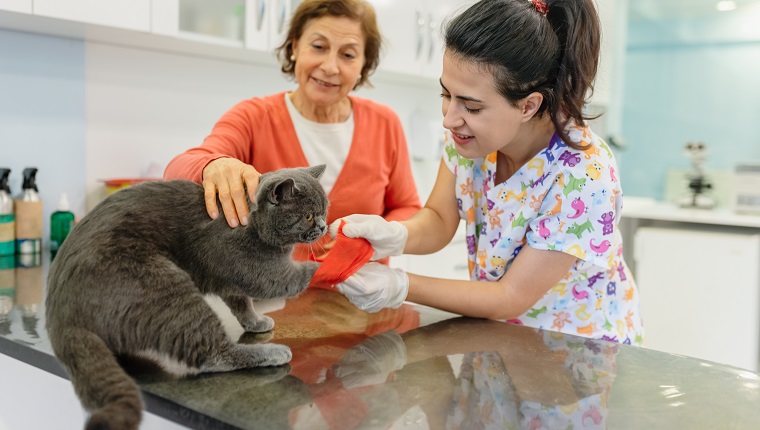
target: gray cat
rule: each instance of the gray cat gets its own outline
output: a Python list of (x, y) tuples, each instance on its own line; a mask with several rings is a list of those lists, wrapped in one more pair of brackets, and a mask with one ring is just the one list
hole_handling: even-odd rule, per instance
[(66, 368), (82, 405), (91, 413), (86, 428), (133, 429), (140, 424), (142, 405), (139, 388), (117, 362), (116, 355), (149, 357), (177, 375), (224, 371), (261, 366), (278, 366), (289, 362), (292, 356), (288, 346), (272, 344), (238, 344), (227, 337), (218, 318), (203, 298), (206, 293), (220, 296), (247, 332), (266, 332), (274, 327), (272, 318), (255, 313), (252, 300), (294, 296), (305, 290), (319, 263), (292, 261), (293, 244), (314, 242), (326, 232), (327, 198), (318, 180), (326, 168), (322, 165), (308, 168), (284, 169), (262, 175), (247, 227), (229, 228), (223, 215), (212, 221), (205, 211), (203, 187), (190, 181), (153, 182), (133, 186), (109, 196), (78, 223), (61, 247), (50, 268), (46, 301), (47, 330), (56, 356)]

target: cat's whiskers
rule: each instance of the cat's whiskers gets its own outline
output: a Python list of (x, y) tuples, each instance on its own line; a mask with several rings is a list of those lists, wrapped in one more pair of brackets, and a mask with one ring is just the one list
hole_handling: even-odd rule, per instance
[(319, 247), (320, 255), (322, 255), (326, 253), (326, 251), (321, 241), (318, 241), (313, 243), (317, 244), (315, 245)]

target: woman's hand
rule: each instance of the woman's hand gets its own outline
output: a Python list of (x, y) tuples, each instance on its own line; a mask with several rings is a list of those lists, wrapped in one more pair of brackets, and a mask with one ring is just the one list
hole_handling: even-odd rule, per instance
[(260, 174), (252, 165), (246, 164), (235, 158), (219, 158), (207, 164), (203, 171), (203, 181), (204, 195), (207, 212), (212, 219), (216, 219), (219, 215), (219, 209), (217, 205), (217, 195), (220, 202), (228, 224), (233, 228), (239, 225), (247, 225), (249, 209), (246, 197), (246, 187), (250, 201), (254, 202)]
[(350, 302), (362, 310), (372, 313), (377, 312), (385, 308), (399, 308), (407, 298), (409, 287), (409, 281), (406, 272), (401, 269), (394, 268), (378, 263), (370, 262), (349, 278), (336, 286), (339, 291), (348, 298)]
[(402, 254), (407, 241), (408, 233), (407, 229), (404, 225), (397, 221), (387, 221), (379, 215), (354, 214), (344, 217), (333, 222), (330, 226), (329, 231), (332, 237), (336, 237), (338, 227), (341, 220), (345, 221), (342, 232), (346, 237), (353, 238), (361, 237), (369, 241), (374, 250), (371, 260), (377, 260), (392, 256), (397, 256)]

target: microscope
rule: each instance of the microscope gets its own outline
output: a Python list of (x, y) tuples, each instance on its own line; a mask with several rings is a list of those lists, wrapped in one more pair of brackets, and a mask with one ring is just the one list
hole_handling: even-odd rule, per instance
[(678, 202), (680, 207), (685, 208), (711, 209), (715, 207), (716, 203), (714, 198), (705, 194), (706, 191), (712, 189), (712, 185), (709, 181), (704, 173), (704, 165), (708, 151), (706, 145), (702, 142), (687, 142), (685, 145), (685, 154), (690, 157), (692, 164), (692, 170), (687, 174), (689, 193), (681, 197)]

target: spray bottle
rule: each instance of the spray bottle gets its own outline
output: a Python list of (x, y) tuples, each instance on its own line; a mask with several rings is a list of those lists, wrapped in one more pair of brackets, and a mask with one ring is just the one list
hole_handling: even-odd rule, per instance
[(23, 178), (22, 193), (18, 195), (15, 202), (16, 226), (16, 254), (36, 254), (41, 252), (42, 246), (43, 217), (42, 204), (37, 190), (36, 179), (37, 168), (30, 167), (23, 170)]
[(14, 255), (15, 251), (15, 224), (14, 203), (10, 191), (8, 180), (11, 170), (7, 168), (0, 168), (0, 257)]
[[(10, 173), (10, 169), (6, 168), (0, 168), (0, 324), (7, 319), (8, 315), (13, 307), (15, 294), (15, 229), (14, 222), (15, 218), (13, 201), (8, 184), (8, 177)], [(2, 327), (0, 327), (0, 332), (2, 332)]]

